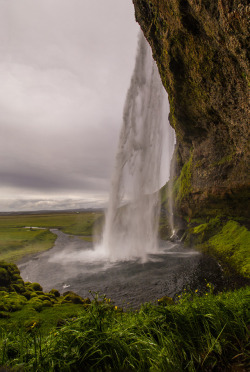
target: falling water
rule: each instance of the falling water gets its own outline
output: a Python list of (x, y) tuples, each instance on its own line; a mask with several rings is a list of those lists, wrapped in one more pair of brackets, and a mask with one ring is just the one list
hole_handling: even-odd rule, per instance
[(170, 166), (170, 172), (167, 190), (167, 195), (166, 195), (168, 202), (168, 221), (171, 231), (171, 240), (175, 240), (178, 239), (178, 238), (175, 232), (174, 225), (174, 208), (173, 193), (173, 189), (175, 170), (176, 162), (176, 158), (175, 154), (173, 154)]
[(102, 246), (106, 249), (111, 260), (124, 260), (138, 257), (145, 261), (148, 252), (155, 252), (158, 246), (157, 239), (160, 206), (158, 190), (169, 177), (170, 162), (173, 151), (174, 141), (174, 132), (168, 122), (168, 101), (155, 63), (153, 59), (150, 47), (142, 34), (140, 33), (135, 68), (133, 73), (124, 108), (123, 121), (112, 182), (108, 209), (106, 215)]

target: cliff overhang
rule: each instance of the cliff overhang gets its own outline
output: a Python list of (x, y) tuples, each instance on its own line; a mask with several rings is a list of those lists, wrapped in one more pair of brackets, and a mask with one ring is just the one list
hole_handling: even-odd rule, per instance
[(190, 218), (202, 216), (226, 215), (237, 217), (248, 217), (246, 204), (249, 199), (249, 99), (249, 62), (247, 49), (249, 36), (249, 17), (250, 7), (245, 0), (222, 0), (218, 1), (208, 0), (133, 0), (136, 18), (152, 48), (153, 56), (157, 63), (163, 84), (168, 93), (170, 105), (170, 122), (176, 132), (177, 142), (175, 154), (176, 161), (174, 194), (176, 211), (179, 215)]

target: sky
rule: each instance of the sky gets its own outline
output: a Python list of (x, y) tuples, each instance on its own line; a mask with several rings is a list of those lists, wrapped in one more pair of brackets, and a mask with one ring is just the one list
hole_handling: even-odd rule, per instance
[(118, 137), (122, 121), (123, 106), (134, 66), (139, 28), (135, 21), (132, 1), (122, 0), (0, 0), (0, 191), (0, 212), (31, 210), (83, 208), (105, 206), (107, 200)]

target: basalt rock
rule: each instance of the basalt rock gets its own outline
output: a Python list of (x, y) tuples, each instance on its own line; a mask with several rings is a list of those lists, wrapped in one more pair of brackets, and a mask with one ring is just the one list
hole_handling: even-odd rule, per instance
[(133, 0), (136, 18), (152, 48), (154, 58), (157, 63), (163, 84), (169, 94), (170, 108), (170, 123), (175, 129), (177, 138), (175, 171), (177, 178), (174, 187), (176, 206), (181, 215), (192, 217), (197, 216), (224, 214), (235, 216), (246, 216), (248, 212), (246, 207), (249, 196), (249, 92), (249, 57), (247, 49), (249, 41), (249, 19), (250, 7), (246, 0)]

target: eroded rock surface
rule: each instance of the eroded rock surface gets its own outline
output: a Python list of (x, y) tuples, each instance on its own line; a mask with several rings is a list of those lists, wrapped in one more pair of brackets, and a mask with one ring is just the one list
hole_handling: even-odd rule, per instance
[(180, 214), (192, 217), (200, 215), (214, 215), (222, 213), (234, 216), (247, 216), (246, 205), (249, 195), (249, 58), (247, 50), (249, 40), (249, 19), (250, 7), (245, 0), (133, 0), (136, 18), (152, 48), (154, 57), (157, 62), (162, 81), (168, 93), (171, 108), (170, 121), (177, 134), (176, 159), (176, 173), (179, 178), (175, 184), (175, 197)]

